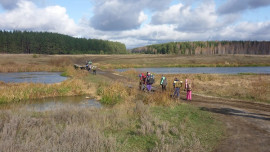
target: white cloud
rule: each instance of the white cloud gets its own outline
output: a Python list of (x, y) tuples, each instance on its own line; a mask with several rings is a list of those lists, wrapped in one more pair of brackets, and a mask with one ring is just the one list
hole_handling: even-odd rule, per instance
[(97, 1), (95, 6), (94, 7), (94, 15), (90, 20), (92, 27), (99, 30), (106, 31), (116, 31), (129, 30), (139, 28), (142, 23), (141, 21), (142, 13), (144, 9), (154, 10), (166, 8), (169, 4), (171, 0), (161, 0), (153, 2), (152, 0), (103, 0), (101, 1)]
[(270, 22), (269, 21), (267, 22), (260, 22), (256, 23), (242, 22), (236, 25), (227, 26), (227, 27), (220, 31), (220, 34), (218, 35), (219, 39), (232, 40), (269, 40), (270, 36), (270, 32), (269, 30), (270, 26)]
[(142, 11), (141, 10), (138, 21), (140, 24), (147, 20), (148, 18), (148, 16)]
[(216, 13), (215, 12), (215, 3), (212, 1), (203, 1), (199, 6), (195, 8), (191, 8), (191, 6), (185, 6), (181, 3), (171, 6), (168, 10), (157, 12), (154, 14), (151, 22), (153, 24), (173, 24), (177, 25), (177, 30), (185, 32), (204, 32), (212, 29), (218, 27), (218, 17)]
[(62, 7), (58, 6), (51, 6), (44, 8), (38, 8), (33, 2), (27, 1), (19, 1), (17, 4), (18, 7), (14, 9), (8, 11), (4, 13), (0, 14), (0, 27), (1, 29), (12, 30), (24, 30), (43, 31), (56, 32), (64, 34), (72, 35), (76, 35), (76, 33), (79, 29), (79, 28), (74, 22), (66, 13), (66, 9)]
[[(42, 8), (38, 7), (32, 0), (11, 0), (9, 4), (14, 7), (0, 14), (0, 29), (5, 30), (15, 30), (44, 31), (55, 32), (65, 34), (72, 36), (90, 38), (118, 41), (126, 44), (127, 48), (132, 48), (147, 45), (175, 41), (190, 41), (223, 40), (270, 40), (270, 22), (268, 21), (251, 23), (246, 21), (240, 21), (241, 17), (241, 13), (223, 14), (219, 14), (214, 0), (204, 0), (196, 1), (196, 5), (191, 5), (194, 1), (183, 0), (187, 3), (180, 3), (169, 6), (170, 0), (161, 0), (154, 3), (152, 0), (98, 0), (93, 7), (93, 18), (82, 18), (77, 25), (69, 16), (65, 8), (60, 6), (49, 6)], [(1, 5), (10, 1), (5, 0), (0, 0)], [(147, 23), (148, 19), (152, 21)], [(229, 0), (226, 4), (233, 0)], [(255, 6), (262, 6), (258, 4)], [(250, 2), (253, 0), (247, 0)]]

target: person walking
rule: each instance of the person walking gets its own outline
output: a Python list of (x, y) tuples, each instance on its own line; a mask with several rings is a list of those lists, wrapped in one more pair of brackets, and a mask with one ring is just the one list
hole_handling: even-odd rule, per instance
[(139, 76), (140, 79), (139, 84), (139, 88), (140, 90), (144, 90), (145, 85), (144, 87), (146, 76), (143, 74), (145, 73), (141, 73)]
[(153, 84), (155, 80), (154, 79), (154, 75), (150, 73), (148, 73), (147, 80), (147, 88), (149, 92), (150, 92), (152, 88), (152, 84)]
[(192, 85), (190, 80), (186, 79), (185, 88), (185, 89), (187, 92), (186, 100), (187, 99), (188, 100), (192, 100)]
[(94, 75), (96, 75), (97, 66), (92, 65), (94, 66), (92, 66), (93, 74)]
[(179, 81), (178, 78), (175, 78), (173, 83), (174, 91), (173, 97), (179, 99), (180, 99), (180, 89), (182, 86), (182, 81)]
[(163, 75), (162, 75), (161, 79), (160, 84), (162, 87), (162, 91), (166, 91), (167, 81), (166, 77)]

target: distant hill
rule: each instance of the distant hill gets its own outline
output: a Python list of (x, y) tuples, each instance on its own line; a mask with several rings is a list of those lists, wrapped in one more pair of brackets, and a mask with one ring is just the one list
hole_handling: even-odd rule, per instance
[(252, 54), (269, 55), (270, 53), (270, 42), (268, 41), (198, 41), (194, 42), (172, 42), (168, 43), (151, 45), (143, 47), (135, 48), (130, 51), (133, 53), (158, 54), (173, 54), (192, 55), (196, 55), (201, 54), (205, 55), (222, 54)]
[(127, 53), (126, 46), (122, 43), (103, 40), (94, 39), (76, 38), (70, 36), (54, 33), (45, 32), (41, 32), (11, 31), (13, 32), (5, 31), (0, 31), (0, 53), (16, 53), (49, 54), (123, 54)]

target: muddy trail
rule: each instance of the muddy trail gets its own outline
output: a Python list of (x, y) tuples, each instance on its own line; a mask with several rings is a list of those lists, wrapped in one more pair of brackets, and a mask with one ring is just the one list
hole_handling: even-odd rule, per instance
[(223, 122), (226, 128), (226, 133), (225, 137), (216, 148), (214, 151), (219, 152), (226, 152), (230, 151), (235, 152), (269, 152), (270, 148), (270, 104), (254, 103), (243, 101), (232, 100), (220, 98), (214, 98), (197, 95), (193, 95), (193, 100), (189, 103), (198, 107), (202, 110), (214, 113), (219, 120)]
[[(192, 101), (186, 101), (184, 96), (185, 92), (181, 92), (181, 98), (180, 102), (188, 103), (198, 107), (202, 110), (210, 112), (214, 114), (216, 118), (224, 123), (226, 129), (225, 136), (219, 144), (214, 151), (217, 152), (270, 152), (270, 104), (245, 101), (207, 96), (193, 93)], [(100, 74), (109, 78), (113, 80), (125, 82), (129, 81), (130, 83), (131, 80), (112, 71), (100, 71)], [(156, 90), (159, 91), (160, 87)]]

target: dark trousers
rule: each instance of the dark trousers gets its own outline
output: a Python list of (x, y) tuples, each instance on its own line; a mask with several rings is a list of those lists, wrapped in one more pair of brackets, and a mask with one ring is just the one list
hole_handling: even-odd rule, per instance
[(162, 87), (162, 91), (166, 91), (166, 85), (161, 85)]

